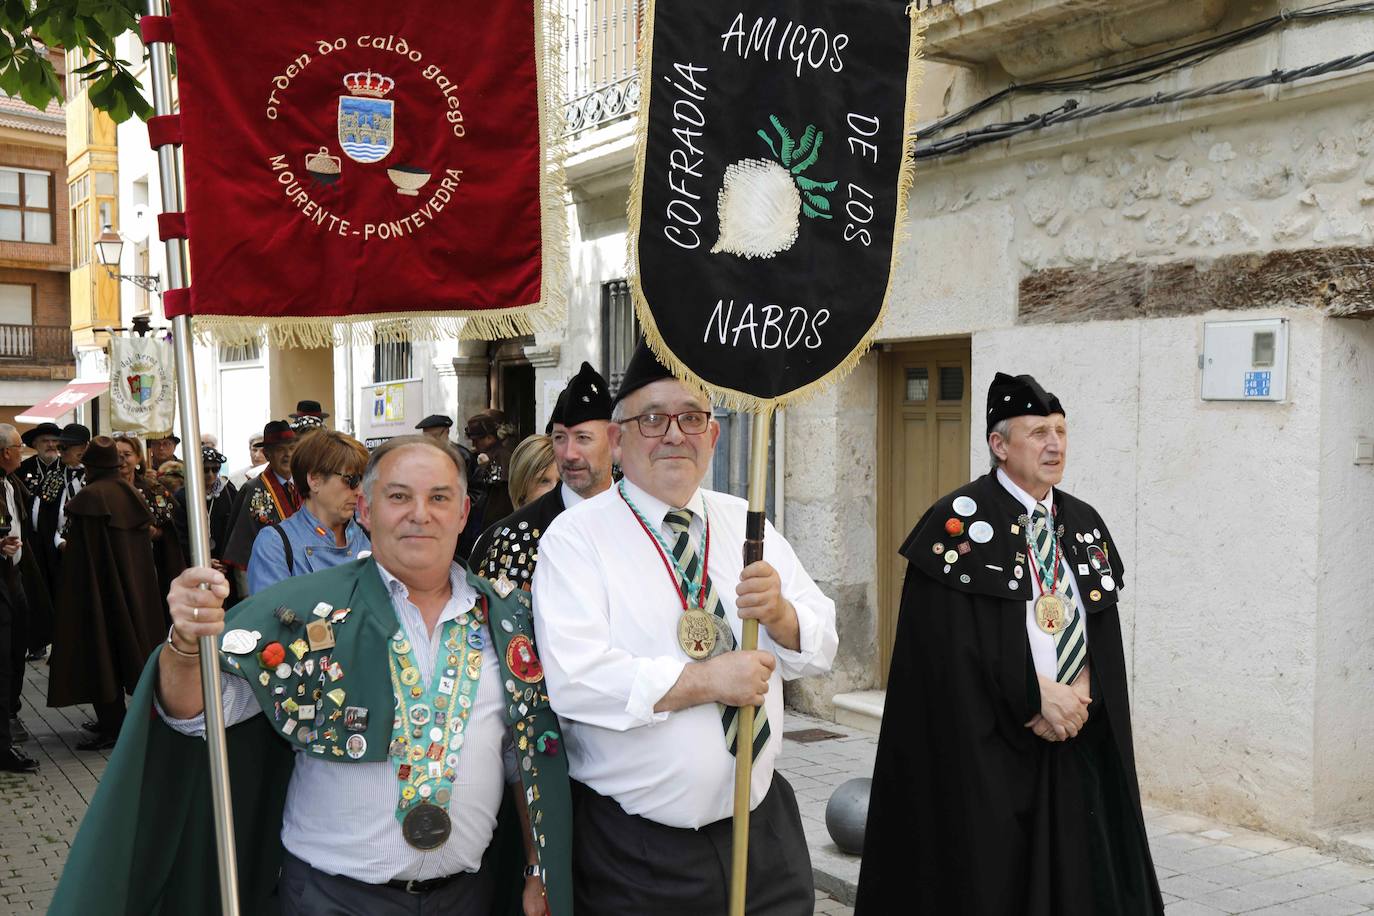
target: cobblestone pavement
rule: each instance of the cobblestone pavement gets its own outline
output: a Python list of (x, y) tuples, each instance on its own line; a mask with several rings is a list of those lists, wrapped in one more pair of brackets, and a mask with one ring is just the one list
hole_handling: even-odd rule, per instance
[[(1346, 916), (1374, 912), (1374, 866), (1342, 860), (1308, 847), (1185, 814), (1147, 809), (1147, 827), (1169, 916), (1207, 916), (1241, 913), (1269, 916)], [(33, 737), (23, 747), (43, 765), (38, 775), (0, 774), (0, 914), (45, 911), (73, 838), (106, 763), (108, 754), (75, 751), (82, 722), (92, 717), (88, 707), (46, 708), (47, 665), (33, 662), (27, 666), (22, 720)], [(835, 787), (852, 778), (871, 774), (876, 741), (864, 732), (789, 712), (779, 768), (796, 790), (816, 874), (818, 916), (851, 916), (859, 858), (839, 852), (823, 824), (826, 804)]]

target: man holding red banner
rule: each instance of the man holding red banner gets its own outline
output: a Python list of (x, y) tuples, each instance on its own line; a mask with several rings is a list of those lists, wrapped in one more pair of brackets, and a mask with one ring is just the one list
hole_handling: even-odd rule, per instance
[(525, 916), (572, 914), (568, 785), (560, 735), (533, 647), (528, 594), (502, 594), (451, 560), (468, 509), (461, 457), (450, 446), (419, 436), (392, 439), (372, 454), (364, 474), (360, 515), (372, 531), (373, 556), (276, 584), (224, 614), (227, 583), (218, 571), (198, 566), (180, 576), (169, 594), (173, 627), (141, 678), (123, 736), (75, 842), (51, 914), (208, 912), (217, 891), (202, 738), (205, 726), (197, 638), (218, 638), (243, 913), (278, 910), (286, 916), (368, 916), (405, 913), (490, 916), (494, 887), (519, 878), (519, 867), (498, 876), (486, 857), (504, 791), (513, 791), (525, 830)]
[[(731, 818), (737, 741), (752, 740), (756, 762), (752, 774), (747, 913), (774, 916), (810, 916), (815, 903), (809, 854), (793, 789), (774, 769), (783, 725), (782, 680), (828, 672), (837, 644), (834, 603), (815, 585), (782, 535), (767, 527), (764, 560), (742, 568), (746, 505), (742, 500), (700, 488), (720, 433), (705, 395), (674, 378), (642, 343), (631, 361), (615, 404), (609, 433), (626, 477), (620, 484), (561, 513), (543, 534), (534, 578), (535, 624), (554, 706), (568, 739), (577, 841), (573, 864), (577, 908), (601, 916), (700, 916), (726, 913), (732, 843)], [(759, 651), (735, 651), (745, 618), (756, 618), (762, 626)], [(760, 706), (753, 735), (739, 735), (737, 713), (742, 705)]]

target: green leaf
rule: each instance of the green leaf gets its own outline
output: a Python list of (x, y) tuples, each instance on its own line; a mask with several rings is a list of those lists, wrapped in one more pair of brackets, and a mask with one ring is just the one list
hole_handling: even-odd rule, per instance
[(760, 129), (757, 134), (768, 146), (776, 159), (778, 157), (778, 153), (771, 138), (766, 134), (764, 130)]
[(811, 218), (834, 219), (831, 215), (819, 212), (803, 201), (802, 206), (802, 210), (805, 215)]
[(824, 182), (812, 180), (801, 175), (794, 175), (794, 180), (799, 187), (804, 190), (809, 191), (823, 190), (828, 192), (835, 190), (838, 180), (834, 181)]
[(58, 93), (52, 88), (57, 85), (51, 62), (34, 54), (30, 53), (19, 59), (18, 71), (21, 81), (19, 88), (19, 95), (24, 101), (42, 111)]
[(107, 111), (117, 124), (135, 115), (146, 121), (154, 112), (152, 104), (144, 97), (141, 85), (127, 70), (122, 70), (112, 79), (112, 88), (116, 96), (116, 103)]
[(22, 78), (19, 73), (18, 60), (11, 58), (10, 63), (0, 69), (0, 90), (10, 96), (18, 96), (22, 83)]
[(795, 147), (794, 141), (775, 115), (770, 115), (770, 121), (778, 133), (781, 140), (782, 147), (781, 152), (781, 160), (784, 166), (790, 165), (792, 152)]
[(814, 144), (807, 155), (791, 169), (793, 175), (798, 174), (817, 161), (823, 138), (823, 132), (817, 131)]
[(801, 157), (805, 157), (809, 153), (815, 138), (817, 131), (814, 125), (808, 125), (806, 128), (802, 137), (798, 144), (797, 155)]
[(827, 198), (810, 192), (803, 192), (803, 196), (805, 201), (818, 211), (829, 212), (831, 208)]

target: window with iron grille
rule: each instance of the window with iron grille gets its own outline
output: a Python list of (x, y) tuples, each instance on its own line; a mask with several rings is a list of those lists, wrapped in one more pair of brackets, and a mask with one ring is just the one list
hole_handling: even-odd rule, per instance
[(11, 168), (0, 168), (0, 239), (45, 244), (52, 244), (54, 240), (54, 206), (53, 177), (50, 172)]
[(373, 382), (378, 383), (412, 378), (412, 344), (408, 341), (391, 341), (374, 344), (374, 375)]
[(612, 392), (618, 389), (639, 337), (639, 332), (628, 282), (624, 278), (603, 282), (601, 289), (601, 314), (603, 367), (604, 375)]

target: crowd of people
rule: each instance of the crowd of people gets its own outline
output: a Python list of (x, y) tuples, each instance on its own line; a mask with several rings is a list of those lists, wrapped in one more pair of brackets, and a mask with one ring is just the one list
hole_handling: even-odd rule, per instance
[[(34, 773), (40, 765), (24, 748), (30, 737), (20, 716), (25, 662), (49, 663), (49, 706), (90, 704), (95, 712), (75, 746), (84, 752), (113, 748), (123, 723), (125, 704), (149, 655), (162, 640), (170, 623), (166, 595), (192, 557), (181, 440), (174, 434), (150, 438), (121, 433), (93, 438), (87, 425), (43, 423), (24, 431), (0, 423), (4, 495), (0, 512), (0, 702), (7, 710), (0, 728), (0, 771)], [(328, 415), (315, 400), (301, 400), (287, 419), (271, 421), (249, 440), (250, 465), (229, 473), (214, 434), (203, 434), (201, 444), (211, 568), (224, 572), (231, 586), (226, 607), (289, 577), (315, 572), (370, 554), (369, 536), (356, 517), (361, 476), (370, 454), (359, 440), (327, 427)], [(505, 515), (557, 482), (550, 437), (536, 434), (517, 444), (500, 410), (485, 410), (470, 418), (465, 429), (472, 447), (449, 443), (462, 454), (473, 504), (469, 529)], [(416, 426), (422, 434), (447, 443), (454, 422), (435, 414)], [(456, 555), (465, 561), (481, 530), (470, 530)]]
[[(202, 444), (211, 546), (209, 564), (187, 565), (186, 496), (144, 465), (175, 460), (176, 439), (141, 445), (72, 429), (0, 430), (6, 479), (0, 533), (0, 682), (13, 711), (24, 653), (51, 640), (49, 704), (92, 704), (91, 748), (119, 742), (71, 850), (50, 914), (213, 912), (219, 898), (199, 640), (217, 639), (242, 908), (296, 915), (417, 912), (512, 916), (686, 916), (727, 912), (737, 753), (750, 747), (748, 914), (804, 916), (816, 905), (807, 840), (793, 788), (775, 769), (784, 728), (783, 681), (827, 673), (838, 649), (836, 610), (779, 531), (748, 516), (744, 500), (702, 488), (721, 431), (705, 393), (675, 378), (641, 342), (615, 395), (587, 363), (561, 392), (545, 432), (514, 443), (502, 416), (486, 410), (466, 422), (467, 449), (448, 441), (453, 421), (438, 414), (373, 449), (334, 429), (314, 401), (262, 430), (260, 464), (234, 483), (213, 443)], [(1090, 505), (1060, 490), (1068, 447), (1063, 405), (1031, 377), (997, 374), (987, 394), (989, 473), (935, 502), (901, 549), (909, 563), (879, 744), (856, 912), (889, 912), (895, 899), (924, 913), (1159, 916), (1164, 910), (1140, 811), (1117, 601), (1125, 574), (1106, 522)], [(43, 620), (23, 596), (54, 562), (60, 571)], [(739, 648), (744, 623), (759, 622), (757, 649)], [(744, 564), (743, 544), (761, 536), (764, 559)], [(22, 751), (9, 750), (8, 770), (36, 766)], [(20, 438), (38, 454), (20, 463)]]

